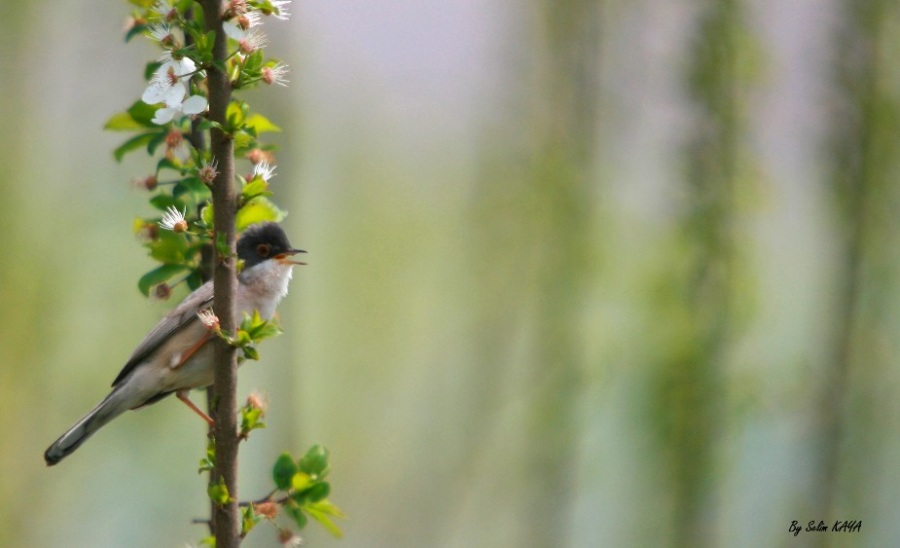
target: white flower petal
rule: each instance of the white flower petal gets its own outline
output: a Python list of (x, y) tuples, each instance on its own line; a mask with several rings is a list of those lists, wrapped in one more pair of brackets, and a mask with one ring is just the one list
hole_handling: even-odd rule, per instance
[(185, 100), (182, 106), (183, 113), (189, 115), (198, 114), (206, 110), (207, 106), (207, 101), (205, 97), (198, 95), (194, 95)]
[(153, 119), (151, 120), (153, 124), (161, 125), (165, 124), (171, 121), (176, 113), (180, 109), (166, 107), (165, 108), (161, 108), (156, 111)]
[(168, 54), (163, 56), (160, 60), (165, 59), (163, 63), (158, 67), (154, 74), (154, 78), (168, 79), (168, 73), (170, 68), (177, 73), (179, 67), (179, 63), (171, 58), (171, 54), (169, 52), (165, 52)]
[(176, 85), (170, 87), (166, 92), (164, 97), (164, 101), (167, 107), (173, 107), (180, 106), (187, 92), (185, 85), (179, 81)]
[(185, 57), (177, 62), (176, 70), (175, 74), (178, 76), (183, 78), (188, 77), (196, 70), (196, 66), (192, 59)]
[(151, 9), (158, 14), (165, 17), (175, 8), (166, 0), (160, 0), (155, 3)]
[(156, 104), (164, 101), (166, 95), (169, 89), (169, 87), (158, 82), (152, 81), (142, 95), (141, 100), (148, 104)]
[(223, 29), (225, 33), (228, 37), (233, 39), (239, 42), (244, 36), (244, 31), (239, 28), (236, 24), (227, 21), (223, 23)]

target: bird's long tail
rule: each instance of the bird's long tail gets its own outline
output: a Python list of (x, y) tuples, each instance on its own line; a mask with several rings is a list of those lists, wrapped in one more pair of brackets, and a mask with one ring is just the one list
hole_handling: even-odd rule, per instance
[(128, 400), (123, 384), (116, 388), (105, 398), (58, 439), (45, 451), (44, 456), (47, 465), (51, 466), (56, 464), (73, 452), (92, 435), (103, 426), (133, 406)]

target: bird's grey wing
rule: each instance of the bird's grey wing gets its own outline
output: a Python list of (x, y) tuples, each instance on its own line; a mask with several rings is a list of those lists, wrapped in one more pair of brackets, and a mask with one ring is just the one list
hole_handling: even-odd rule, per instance
[(195, 321), (199, 321), (197, 315), (198, 311), (212, 304), (213, 298), (213, 287), (212, 282), (208, 282), (190, 294), (173, 310), (169, 313), (150, 331), (136, 348), (127, 362), (112, 384), (114, 386), (124, 379), (133, 369), (157, 349), (163, 343), (186, 326)]

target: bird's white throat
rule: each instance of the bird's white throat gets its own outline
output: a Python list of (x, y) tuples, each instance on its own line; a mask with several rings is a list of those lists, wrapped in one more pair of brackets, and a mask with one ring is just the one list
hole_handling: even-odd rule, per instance
[(252, 315), (253, 310), (258, 310), (263, 319), (270, 319), (274, 314), (276, 306), (288, 292), (293, 265), (282, 263), (274, 259), (269, 259), (242, 271), (239, 277), (239, 282), (243, 285), (243, 290), (238, 292), (239, 296), (237, 304), (239, 312), (245, 312)]

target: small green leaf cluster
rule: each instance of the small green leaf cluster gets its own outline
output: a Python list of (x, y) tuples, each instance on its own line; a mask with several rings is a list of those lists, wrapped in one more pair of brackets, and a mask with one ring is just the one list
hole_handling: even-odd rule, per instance
[[(270, 200), (269, 180), (274, 173), (272, 146), (261, 141), (260, 136), (268, 132), (278, 132), (280, 128), (263, 115), (252, 111), (246, 102), (234, 96), (228, 105), (225, 124), (216, 124), (206, 118), (209, 70), (218, 69), (228, 76), (232, 90), (239, 91), (263, 83), (284, 85), (287, 67), (277, 60), (266, 58), (263, 48), (262, 21), (270, 16), (280, 19), (287, 19), (284, 0), (234, 0), (224, 2), (222, 17), (229, 53), (225, 62), (213, 62), (214, 31), (207, 31), (202, 10), (191, 0), (129, 0), (134, 7), (125, 40), (145, 35), (163, 50), (162, 57), (147, 64), (142, 72), (148, 86), (141, 98), (108, 120), (104, 129), (134, 133), (113, 151), (117, 161), (139, 149), (158, 159), (151, 174), (135, 179), (136, 186), (150, 192), (149, 204), (158, 213), (134, 220), (133, 229), (158, 265), (140, 278), (138, 286), (143, 295), (167, 298), (174, 286), (184, 282), (190, 290), (199, 287), (204, 278), (204, 258), (213, 244), (211, 190), (212, 184), (234, 184), (238, 186), (236, 223), (238, 232), (255, 223), (266, 221), (280, 222), (287, 214)], [(250, 173), (233, 181), (218, 181), (217, 158), (212, 158), (207, 146), (213, 127), (234, 141), (234, 155), (247, 158), (254, 167)], [(186, 230), (159, 230), (166, 212), (178, 211), (186, 222)]]
[[(336, 537), (343, 536), (341, 531), (331, 518), (345, 518), (343, 512), (329, 500), (330, 486), (325, 479), (329, 473), (328, 450), (321, 445), (313, 445), (304, 456), (296, 460), (288, 453), (283, 453), (276, 461), (273, 467), (273, 475), (276, 491), (268, 498), (268, 502), (277, 502), (300, 530), (305, 527), (310, 516), (317, 521)], [(277, 493), (284, 493), (281, 498), (275, 498)], [(267, 519), (273, 520), (275, 518), (265, 515)]]
[(218, 505), (223, 506), (234, 500), (230, 495), (223, 477), (219, 477), (217, 481), (209, 484), (207, 489), (209, 498)]
[(245, 440), (248, 438), (251, 431), (258, 429), (265, 428), (265, 423), (263, 420), (266, 412), (265, 405), (261, 402), (259, 397), (254, 394), (247, 398), (247, 403), (239, 410), (240, 418), (240, 439)]
[(200, 461), (198, 473), (209, 472), (215, 468), (216, 457), (215, 459), (215, 441), (214, 437), (210, 435), (208, 438), (207, 444), (206, 455)]
[(244, 313), (241, 324), (234, 335), (229, 335), (222, 332), (218, 333), (230, 344), (236, 347), (242, 351), (242, 358), (247, 359), (258, 360), (260, 356), (255, 346), (264, 339), (276, 336), (283, 332), (274, 320), (266, 320), (261, 317), (257, 310), (251, 315)]
[[(280, 455), (273, 466), (272, 473), (275, 488), (266, 498), (257, 501), (240, 503), (242, 523), (242, 539), (259, 523), (266, 520), (278, 529), (280, 538), (294, 535), (290, 528), (280, 523), (279, 517), (282, 513), (288, 516), (296, 529), (304, 529), (310, 517), (321, 524), (334, 536), (341, 537), (343, 533), (332, 518), (346, 518), (342, 511), (328, 499), (331, 485), (326, 481), (330, 468), (328, 461), (329, 454), (327, 448), (315, 444), (301, 458), (296, 459), (287, 452)], [(221, 480), (210, 483), (207, 489), (209, 498), (214, 502), (221, 505), (233, 501), (226, 487)], [(201, 472), (213, 470), (215, 462), (214, 442), (210, 441), (206, 456), (201, 462)], [(203, 544), (210, 544), (211, 538), (203, 539)], [(248, 404), (241, 412), (253, 406)]]

